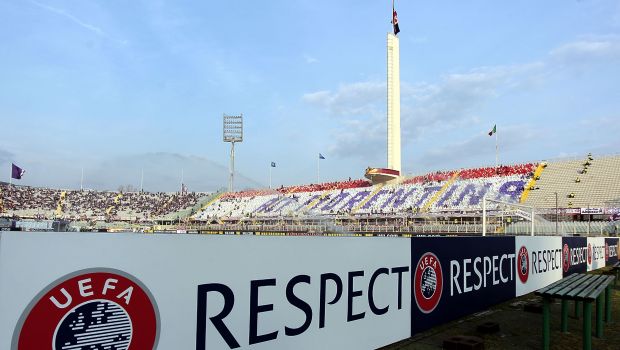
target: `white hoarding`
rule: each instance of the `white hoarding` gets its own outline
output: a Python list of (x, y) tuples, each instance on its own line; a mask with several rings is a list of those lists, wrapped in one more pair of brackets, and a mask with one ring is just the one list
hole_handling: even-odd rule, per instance
[(114, 342), (129, 344), (129, 350), (145, 350), (154, 345), (160, 349), (372, 349), (409, 337), (411, 308), (410, 241), (398, 238), (268, 237), (248, 236), (113, 234), (109, 233), (10, 233), (0, 234), (0, 349), (57, 348), (79, 344), (110, 344)]
[(516, 295), (519, 296), (532, 292), (556, 281), (562, 278), (562, 242), (561, 237), (515, 237), (516, 273)]
[(604, 267), (605, 267), (605, 238), (601, 237), (587, 237), (587, 271), (590, 271)]

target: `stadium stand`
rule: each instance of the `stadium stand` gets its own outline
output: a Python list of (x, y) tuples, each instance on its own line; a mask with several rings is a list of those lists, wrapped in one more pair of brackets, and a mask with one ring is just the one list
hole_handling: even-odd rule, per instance
[(355, 180), (291, 187), (270, 191), (246, 191), (226, 194), (205, 208), (195, 217), (199, 220), (206, 220), (223, 217), (231, 218), (254, 217), (281, 217), (307, 215), (331, 215), (354, 214), (379, 215), (386, 214), (437, 211), (479, 210), (482, 196), (516, 203), (536, 166), (532, 164), (518, 164), (497, 168), (479, 168), (456, 171), (436, 172), (409, 178), (398, 184), (380, 185), (372, 186), (366, 180)]
[(525, 204), (541, 208), (555, 208), (555, 193), (558, 193), (558, 207), (563, 208), (587, 208), (620, 207), (620, 156), (607, 156), (595, 158), (590, 154), (582, 158), (556, 161), (549, 161), (536, 182), (535, 188), (531, 190)]
[[(529, 210), (511, 204), (522, 204), (536, 209), (535, 224), (538, 232), (545, 234), (616, 234), (620, 229), (620, 156), (595, 157), (590, 154), (583, 157), (521, 164), (433, 172), (405, 178), (398, 183), (372, 185), (368, 180), (349, 180), (344, 181), (225, 193), (166, 193), (60, 190), (0, 184), (0, 217), (70, 220), (76, 226), (91, 228), (94, 221), (108, 224), (96, 227), (117, 230), (136, 222), (149, 222), (174, 231), (176, 224), (245, 230), (258, 227), (264, 230), (297, 228), (311, 232), (342, 230), (346, 228), (355, 231), (379, 230), (390, 232), (403, 231), (419, 233), (463, 233), (480, 232), (483, 197), (503, 204), (486, 202), (490, 217), (488, 232), (499, 234), (528, 233), (531, 227)], [(25, 224), (21, 228), (33, 230), (41, 228)], [(558, 210), (555, 210), (555, 193), (558, 194)]]
[(0, 197), (2, 201), (4, 212), (12, 216), (36, 218), (51, 218), (58, 217), (80, 219), (104, 219), (109, 218), (141, 220), (139, 219), (155, 219), (167, 216), (194, 208), (194, 212), (199, 209), (197, 205), (210, 195), (209, 193), (163, 193), (135, 192), (123, 193), (111, 191), (71, 190), (59, 190), (22, 186), (13, 186), (2, 184), (0, 188)]

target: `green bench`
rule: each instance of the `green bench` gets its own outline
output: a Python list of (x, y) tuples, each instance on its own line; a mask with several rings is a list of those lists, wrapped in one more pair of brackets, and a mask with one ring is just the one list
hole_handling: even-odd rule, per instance
[[(561, 299), (561, 332), (567, 332), (568, 328), (568, 302), (571, 300), (575, 302), (575, 316), (579, 318), (579, 302), (583, 303), (583, 349), (590, 350), (592, 346), (591, 341), (592, 324), (591, 320), (592, 316), (592, 303), (596, 300), (596, 337), (601, 338), (603, 335), (603, 315), (606, 323), (611, 322), (611, 286), (615, 278), (614, 276), (585, 274), (573, 274), (535, 292), (535, 294), (543, 297), (543, 349), (548, 350), (550, 345), (550, 304), (552, 300), (556, 298)], [(604, 298), (605, 310), (603, 313), (603, 300)]]
[(614, 281), (614, 287), (615, 287), (617, 282), (620, 278), (620, 260), (613, 265), (612, 266), (611, 271), (615, 274), (616, 278)]

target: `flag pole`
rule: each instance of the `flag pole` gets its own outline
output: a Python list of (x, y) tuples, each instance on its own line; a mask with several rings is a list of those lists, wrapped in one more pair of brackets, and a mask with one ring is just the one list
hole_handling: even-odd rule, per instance
[(81, 177), (80, 186), (80, 190), (83, 191), (83, 186), (84, 170), (82, 166), (81, 171)]
[(272, 189), (272, 167), (270, 163), (269, 168), (269, 189)]
[(140, 192), (143, 192), (143, 185), (144, 171), (142, 167), (141, 174), (140, 188)]
[(319, 157), (317, 159), (317, 184), (321, 183), (320, 182), (320, 154)]
[(495, 164), (496, 170), (497, 172), (498, 166), (498, 142), (497, 129), (495, 132), (496, 145), (495, 150), (496, 156), (496, 160)]

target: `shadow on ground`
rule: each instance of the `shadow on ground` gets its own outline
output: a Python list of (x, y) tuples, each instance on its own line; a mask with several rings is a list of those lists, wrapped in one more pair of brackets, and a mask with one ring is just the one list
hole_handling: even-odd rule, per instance
[[(462, 318), (437, 327), (400, 342), (381, 348), (381, 350), (407, 350), (442, 349), (443, 341), (454, 336), (473, 336), (481, 338), (484, 344), (484, 349), (542, 349), (542, 309), (525, 311), (526, 305), (530, 306), (542, 303), (542, 299), (533, 294), (529, 294), (495, 306), (485, 311)], [(551, 307), (551, 349), (582, 349), (582, 334), (583, 318), (575, 318), (573, 302), (569, 304), (569, 318), (568, 333), (561, 333), (560, 328), (560, 317), (561, 311), (560, 300), (555, 300)], [(615, 350), (620, 350), (620, 282), (612, 290), (612, 322), (604, 325), (604, 335), (601, 340), (594, 336), (596, 317), (595, 307), (592, 313), (592, 349)], [(487, 322), (495, 322), (499, 324), (499, 331), (491, 334), (487, 334), (477, 331), (478, 326)]]

